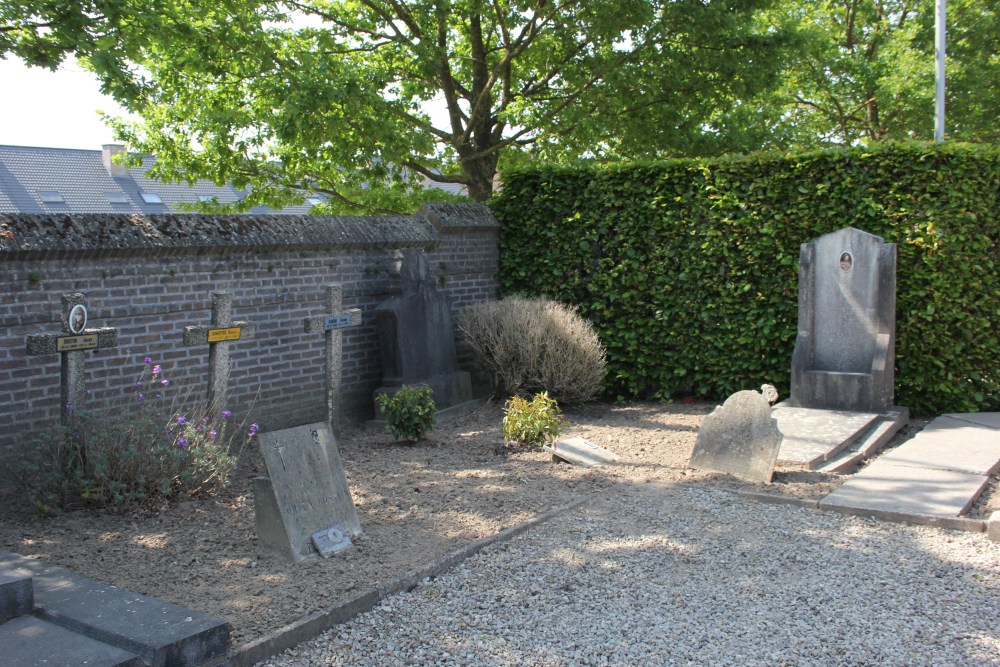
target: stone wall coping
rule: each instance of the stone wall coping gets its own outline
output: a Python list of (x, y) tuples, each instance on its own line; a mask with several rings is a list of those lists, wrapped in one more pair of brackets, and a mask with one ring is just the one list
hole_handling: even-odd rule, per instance
[(423, 206), (417, 215), (363, 216), (165, 214), (161, 215), (95, 214), (0, 214), (0, 259), (55, 258), (102, 255), (140, 255), (155, 251), (158, 256), (201, 252), (379, 247), (384, 248), (418, 247), (431, 248), (438, 242), (441, 234), (499, 226), (489, 209), (482, 204), (436, 204)]

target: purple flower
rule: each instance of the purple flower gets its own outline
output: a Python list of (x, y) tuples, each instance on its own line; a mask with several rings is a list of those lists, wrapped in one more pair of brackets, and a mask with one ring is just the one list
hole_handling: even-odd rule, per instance
[(157, 364), (152, 367), (152, 373), (154, 376), (159, 374), (163, 371), (162, 370), (161, 366)]
[(138, 395), (137, 393), (137, 399), (140, 403), (141, 402), (145, 401), (145, 397), (143, 393), (139, 393)]
[(207, 425), (209, 422), (209, 417), (207, 416), (205, 416), (202, 418), (200, 423), (203, 425)]
[(231, 418), (232, 414), (231, 411), (225, 410), (222, 413), (222, 417), (227, 420)]
[(168, 381), (170, 380), (165, 379), (161, 380), (160, 384), (165, 387), (169, 386), (170, 382)]
[(144, 364), (148, 365), (152, 363), (152, 358), (147, 356), (147, 357), (144, 358)]
[(259, 430), (259, 425), (256, 423), (252, 423), (247, 434), (247, 438), (252, 438)]
[(177, 439), (177, 447), (182, 449), (186, 448), (188, 444), (188, 440), (183, 437), (181, 437)]
[(140, 390), (142, 386), (141, 382), (138, 381), (134, 383), (134, 389), (136, 390)]
[(213, 429), (214, 430), (210, 430), (208, 434), (210, 438), (214, 440), (217, 436), (218, 435), (217, 431)]
[(178, 416), (176, 421), (178, 425), (184, 425), (188, 422), (187, 421), (185, 416)]

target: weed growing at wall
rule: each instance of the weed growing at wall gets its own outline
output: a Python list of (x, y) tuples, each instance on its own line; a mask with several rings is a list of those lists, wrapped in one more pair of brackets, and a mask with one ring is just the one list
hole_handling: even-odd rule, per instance
[(418, 442), (431, 430), (435, 421), (436, 405), (433, 399), (433, 391), (428, 385), (414, 386), (403, 385), (401, 389), (393, 395), (379, 394), (376, 398), (376, 403), (387, 420), (387, 430), (398, 440), (413, 442)]
[(794, 155), (756, 155), (715, 160), (683, 160), (605, 168), (536, 168), (504, 174), (504, 189), (491, 206), (502, 223), (500, 273), (502, 294), (542, 295), (576, 306), (595, 326), (608, 354), (607, 387), (611, 395), (667, 398), (682, 393), (717, 398), (766, 382), (788, 390), (791, 356), (797, 329), (797, 276), (800, 244), (849, 225), (898, 244), (896, 402), (922, 414), (1000, 408), (1000, 375), (995, 370), (1000, 351), (1000, 151), (997, 147), (905, 144)]
[(504, 411), (505, 415), (502, 422), (504, 438), (506, 442), (528, 447), (540, 447), (551, 442), (568, 427), (556, 401), (545, 392), (537, 393), (530, 401), (518, 396), (513, 396), (505, 405)]
[(70, 416), (68, 425), (44, 430), (36, 436), (5, 448), (4, 459), (13, 462), (14, 480), (42, 513), (83, 505), (123, 510), (159, 501), (215, 494), (227, 485), (244, 445), (258, 432), (258, 426), (235, 423), (229, 410), (215, 415), (193, 406), (167, 379), (162, 367), (146, 356), (138, 379), (127, 389), (127, 398), (108, 413), (89, 413), (80, 406), (64, 406)]

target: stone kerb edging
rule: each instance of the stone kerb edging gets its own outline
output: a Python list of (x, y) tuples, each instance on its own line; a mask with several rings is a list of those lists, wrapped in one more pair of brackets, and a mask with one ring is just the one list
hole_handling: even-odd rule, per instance
[[(489, 209), (482, 204), (427, 204), (415, 216), (325, 216), (165, 214), (148, 216), (112, 214), (0, 214), (0, 259), (89, 257), (108, 255), (143, 255), (155, 250), (157, 256), (224, 251), (379, 247), (384, 248), (418, 247), (431, 248), (439, 241), (441, 231), (499, 226)], [(430, 220), (438, 220), (437, 227)]]
[(585, 504), (590, 499), (585, 496), (518, 525), (506, 529), (496, 534), (482, 538), (393, 579), (381, 583), (331, 607), (310, 614), (266, 636), (237, 648), (229, 656), (228, 667), (248, 667), (278, 654), (301, 643), (312, 639), (329, 629), (375, 608), (381, 600), (394, 594), (414, 589), (423, 579), (437, 576), (495, 543), (507, 541), (540, 524), (563, 515)]

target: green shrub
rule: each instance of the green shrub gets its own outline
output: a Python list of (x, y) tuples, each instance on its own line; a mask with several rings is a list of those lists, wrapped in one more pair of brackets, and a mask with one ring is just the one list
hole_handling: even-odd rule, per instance
[(436, 408), (432, 389), (427, 386), (411, 386), (403, 385), (401, 389), (393, 395), (380, 394), (375, 398), (378, 406), (387, 419), (387, 430), (398, 440), (416, 442), (424, 438), (434, 425)]
[(505, 404), (503, 424), (503, 432), (505, 441), (531, 447), (538, 447), (552, 442), (568, 425), (563, 416), (556, 400), (550, 398), (545, 391), (535, 395), (531, 401), (515, 395)]
[(215, 494), (227, 485), (243, 445), (258, 432), (255, 423), (244, 433), (244, 424), (235, 424), (229, 411), (214, 415), (190, 405), (165, 376), (162, 367), (146, 357), (139, 379), (129, 388), (127, 400), (106, 413), (90, 413), (79, 406), (67, 405), (67, 425), (44, 428), (17, 444), (5, 447), (4, 458), (13, 462), (14, 480), (34, 506), (45, 512), (85, 505), (123, 511), (154, 502)]
[(560, 402), (577, 403), (592, 399), (598, 394), (605, 376), (606, 357), (604, 349), (592, 326), (578, 314), (576, 309), (545, 298), (508, 297), (499, 301), (481, 302), (465, 309), (459, 314), (457, 325), (479, 364), (489, 373), (495, 396), (516, 394), (528, 396), (544, 390)]
[(896, 144), (793, 155), (762, 154), (709, 160), (683, 160), (612, 167), (544, 167), (504, 173), (504, 189), (490, 204), (501, 225), (499, 277), (503, 294), (543, 295), (577, 307), (596, 329), (607, 351), (608, 371), (605, 387), (611, 396), (665, 398), (684, 393), (720, 399), (744, 387), (770, 383), (787, 396), (797, 324), (797, 285), (800, 245), (848, 225), (879, 236), (897, 246), (896, 402), (917, 414), (1000, 409), (1000, 373), (994, 372), (1000, 352), (1000, 312), (996, 302), (1000, 279), (1000, 148), (949, 143), (936, 145)]

